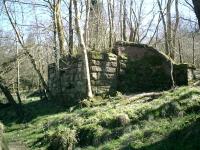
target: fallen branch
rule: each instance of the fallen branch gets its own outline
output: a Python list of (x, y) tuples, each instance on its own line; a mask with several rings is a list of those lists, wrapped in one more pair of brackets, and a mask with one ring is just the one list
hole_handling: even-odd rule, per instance
[(163, 92), (151, 92), (149, 93), (144, 93), (131, 96), (130, 97), (129, 95), (127, 100), (132, 101), (136, 101), (140, 100), (144, 98), (148, 98), (149, 99), (145, 100), (145, 102), (148, 101), (150, 101), (159, 97), (163, 95)]

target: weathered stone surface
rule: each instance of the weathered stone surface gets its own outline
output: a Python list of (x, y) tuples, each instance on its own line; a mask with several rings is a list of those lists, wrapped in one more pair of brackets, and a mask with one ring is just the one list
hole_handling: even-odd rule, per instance
[(112, 62), (113, 62), (117, 61), (117, 57), (108, 57), (108, 60)]
[[(89, 58), (90, 72), (92, 88), (94, 94), (101, 94), (118, 90), (122, 92), (126, 92), (129, 90), (128, 92), (144, 90), (148, 89), (157, 89), (161, 90), (171, 88), (171, 80), (170, 75), (171, 61), (168, 57), (151, 47), (144, 45), (129, 43), (122, 42), (116, 44), (114, 52), (121, 55), (117, 55), (110, 53), (102, 53), (93, 51), (88, 53)], [(86, 95), (86, 79), (84, 71), (84, 66), (81, 55), (77, 57), (66, 57), (61, 59), (60, 62), (61, 88), (56, 87), (58, 86), (55, 76), (56, 76), (55, 64), (49, 65), (48, 70), (48, 84), (50, 88), (54, 95), (62, 93), (67, 102), (67, 103), (71, 103), (77, 102)], [(186, 83), (186, 73), (187, 67), (175, 66), (174, 69), (174, 73), (175, 81), (177, 85), (182, 85)], [(63, 90), (59, 93), (58, 89)], [(183, 76), (180, 78), (178, 77)]]
[(110, 65), (111, 67), (116, 68), (117, 68), (117, 61), (113, 62), (111, 62)]
[(92, 66), (90, 67), (92, 72), (101, 72), (114, 73), (116, 72), (116, 68), (110, 67), (104, 67), (96, 66)]
[(102, 67), (97, 66), (92, 66), (90, 67), (92, 72), (100, 72), (104, 70), (101, 68)]
[(98, 78), (98, 73), (94, 72), (95, 73), (91, 73), (91, 78), (95, 80), (99, 79)]
[(117, 66), (117, 60), (113, 61), (103, 61), (95, 60), (91, 60), (90, 62), (90, 66), (98, 66), (102, 68), (109, 67), (111, 67), (116, 68)]
[(112, 80), (116, 79), (116, 75), (114, 72), (113, 74), (111, 73), (112, 74), (106, 73), (107, 74), (103, 73), (98, 73), (98, 79), (100, 80), (104, 79), (105, 80)]
[(127, 65), (128, 64), (122, 63), (120, 63), (120, 67), (121, 69), (125, 69)]
[(100, 61), (94, 60), (90, 60), (90, 65), (92, 65), (96, 66), (97, 64), (97, 66), (100, 65)]
[(95, 86), (111, 86), (111, 85), (116, 83), (116, 81), (108, 80), (91, 80), (92, 85)]
[[(121, 66), (120, 70), (118, 86), (123, 92), (136, 92), (140, 91), (159, 90), (163, 90), (171, 88), (172, 84), (171, 73), (171, 64), (173, 64), (175, 69), (177, 67), (176, 66), (172, 60), (167, 56), (161, 52), (147, 45), (123, 42), (118, 42), (116, 45), (115, 49), (115, 53), (119, 55), (126, 55), (128, 59), (127, 61), (122, 62), (123, 57), (119, 58), (120, 60)], [(186, 75), (183, 80), (185, 81), (185, 83), (181, 82), (181, 84), (180, 84), (179, 79), (174, 76), (175, 82), (179, 84), (179, 85), (184, 85), (187, 82)], [(187, 71), (187, 67), (186, 67), (180, 72), (184, 73), (178, 75), (182, 76), (185, 74), (183, 70)]]
[(106, 72), (109, 73), (116, 73), (116, 68), (107, 67), (106, 69), (105, 67)]

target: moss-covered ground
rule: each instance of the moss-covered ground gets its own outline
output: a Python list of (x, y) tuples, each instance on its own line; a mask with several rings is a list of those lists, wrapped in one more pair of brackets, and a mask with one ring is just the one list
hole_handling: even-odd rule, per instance
[(37, 97), (27, 98), (23, 105), (25, 116), (24, 120), (18, 120), (11, 106), (0, 110), (0, 120), (5, 124), (6, 130), (5, 135), (9, 141), (17, 140), (22, 142), (31, 149), (83, 149), (100, 149), (111, 150), (115, 149), (140, 150), (200, 150), (200, 88), (194, 87), (181, 87), (174, 90), (163, 92), (162, 96), (155, 99), (145, 97), (136, 100), (129, 97), (128, 98), (118, 93), (117, 96), (104, 98), (99, 97), (89, 100), (84, 100), (80, 105), (69, 108), (65, 108), (51, 101), (40, 101)]

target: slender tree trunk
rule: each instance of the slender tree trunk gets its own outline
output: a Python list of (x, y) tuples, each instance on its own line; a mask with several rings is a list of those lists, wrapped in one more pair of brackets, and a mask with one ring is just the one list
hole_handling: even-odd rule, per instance
[(65, 54), (65, 42), (64, 31), (63, 24), (61, 16), (61, 0), (58, 0), (55, 6), (56, 20), (58, 34), (59, 46), (60, 52), (60, 56), (64, 56)]
[[(17, 98), (20, 106), (21, 108), (22, 103), (19, 90), (20, 90), (20, 64), (19, 59), (17, 59), (16, 66), (17, 64), (17, 74), (16, 85), (17, 83), (16, 88), (16, 92)], [(17, 57), (18, 58), (19, 52), (18, 47), (17, 41), (17, 37), (15, 36), (16, 45), (16, 49)], [(16, 19), (15, 21), (15, 26), (16, 24)]]
[(54, 55), (56, 64), (57, 66), (58, 59), (57, 44), (57, 26), (56, 21), (57, 23), (56, 18), (57, 20), (56, 15), (56, 6), (55, 8), (56, 4), (56, 0), (53, 0), (53, 14), (52, 18), (53, 22), (53, 35), (54, 49)]
[(120, 0), (120, 10), (119, 19), (120, 33), (120, 39), (122, 42), (123, 38), (123, 0)]
[(73, 55), (73, 26), (72, 11), (73, 2), (74, 1), (70, 0), (69, 9), (69, 54), (72, 55)]
[(90, 13), (91, 5), (91, 0), (86, 0), (86, 15), (85, 24), (84, 31), (85, 35), (84, 33), (84, 39), (86, 47), (88, 47), (89, 37), (89, 28), (88, 30), (89, 24)]
[(141, 0), (140, 3), (138, 15), (138, 17), (137, 21), (138, 19), (137, 24), (137, 29), (136, 27), (137, 31), (136, 29), (137, 33), (136, 31), (137, 37), (137, 43), (140, 43), (140, 27), (142, 20), (142, 10), (144, 2), (144, 0)]
[(112, 0), (111, 7), (110, 6), (111, 10), (110, 8), (111, 12), (111, 47), (110, 48), (114, 47), (113, 46), (113, 44), (115, 40), (116, 36), (115, 37), (114, 26), (114, 18), (115, 8), (115, 4), (114, 0)]
[(133, 41), (134, 31), (133, 24), (132, 15), (133, 1), (134, 0), (131, 0), (130, 8), (129, 12), (130, 10), (130, 23), (129, 27), (130, 25), (130, 30), (129, 41)]
[(178, 41), (178, 45), (179, 55), (179, 59), (180, 63), (183, 63), (182, 57), (182, 53), (181, 50), (182, 52), (182, 47), (179, 39)]
[(171, 78), (172, 84), (172, 88), (175, 88), (176, 84), (175, 86), (174, 75), (174, 66), (172, 61), (170, 61), (171, 69), (170, 67), (171, 71)]
[(77, 4), (77, 0), (73, 0), (75, 12), (75, 21), (77, 33), (80, 46), (81, 47), (83, 51), (83, 55), (85, 68), (86, 79), (87, 85), (87, 95), (90, 99), (91, 98), (93, 97), (91, 83), (90, 77), (89, 64), (88, 60), (87, 51), (83, 37), (82, 30), (80, 28), (80, 24), (78, 18), (79, 14), (78, 16), (79, 13)]
[(174, 58), (174, 51), (172, 45), (172, 30), (171, 15), (171, 6), (172, 2), (173, 1), (169, 0), (167, 2), (167, 13), (166, 17), (167, 23), (167, 40), (166, 38), (168, 45), (169, 51), (169, 55), (173, 60)]
[(159, 8), (160, 13), (163, 25), (165, 38), (165, 54), (169, 56), (170, 52), (169, 52), (168, 37), (167, 28), (165, 20), (164, 14), (162, 10), (162, 6), (161, 5), (160, 0), (157, 0), (157, 1)]
[(176, 34), (178, 29), (179, 21), (179, 11), (178, 0), (175, 0), (175, 8), (176, 16), (176, 20), (173, 32), (173, 50), (176, 46)]
[(113, 20), (112, 15), (112, 10), (113, 12), (112, 8), (111, 4), (112, 6), (111, 1), (112, 0), (107, 0), (107, 6), (108, 4), (107, 8), (108, 6), (108, 11), (109, 25), (109, 48), (113, 47), (112, 46), (112, 42), (113, 40), (112, 41), (113, 33), (113, 24), (112, 21), (113, 23), (112, 18)]
[(126, 23), (127, 19), (126, 21), (127, 17), (126, 4), (126, 0), (124, 0), (123, 9), (123, 40), (126, 41), (127, 41), (126, 30)]
[(56, 92), (58, 95), (58, 93), (61, 94), (58, 92), (61, 92), (60, 87), (61, 89), (60, 84), (60, 75), (59, 70), (60, 62), (59, 64), (60, 56), (60, 52), (62, 52), (58, 50), (57, 35), (58, 29), (57, 25), (58, 26), (57, 22), (58, 18), (56, 14), (57, 14), (57, 4), (56, 0), (53, 0), (53, 7), (52, 5), (53, 13), (53, 36), (54, 40), (53, 38), (54, 44), (54, 53), (55, 57), (56, 71), (55, 69), (56, 73), (56, 84), (58, 91), (53, 91)]
[(192, 33), (192, 64), (195, 64), (195, 35), (196, 34)]

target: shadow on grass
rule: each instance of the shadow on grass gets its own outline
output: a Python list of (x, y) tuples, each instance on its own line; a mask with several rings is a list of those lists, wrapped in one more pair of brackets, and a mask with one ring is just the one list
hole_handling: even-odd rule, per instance
[[(197, 120), (184, 128), (180, 130), (176, 130), (172, 132), (164, 139), (155, 143), (145, 146), (138, 148), (134, 148), (134, 145), (131, 144), (123, 149), (126, 150), (199, 150), (200, 148), (200, 118), (197, 119)], [(129, 143), (131, 142), (129, 141), (125, 141)]]
[(2, 121), (5, 125), (9, 126), (12, 123), (27, 123), (36, 118), (40, 116), (48, 115), (52, 115), (58, 113), (63, 112), (67, 110), (67, 108), (61, 105), (59, 102), (55, 101), (49, 101), (40, 100), (36, 101), (35, 101), (24, 104), (23, 105), (22, 107), (24, 112), (24, 115), (23, 119), (20, 119), (16, 114), (13, 107), (12, 106), (4, 108), (0, 110), (0, 121)]
[(172, 117), (181, 117), (187, 114), (196, 113), (200, 113), (200, 106), (199, 102), (196, 101), (195, 100), (193, 105), (187, 105), (187, 103), (184, 103), (183, 105), (182, 101), (186, 100), (189, 102), (192, 98), (192, 97), (196, 95), (199, 96), (200, 94), (200, 92), (198, 91), (190, 91), (180, 96), (172, 101), (163, 104), (159, 107), (154, 109), (147, 109), (143, 114), (142, 112), (140, 117), (135, 120), (133, 120), (131, 121), (135, 124), (143, 120), (146, 120), (167, 117), (171, 118)]

